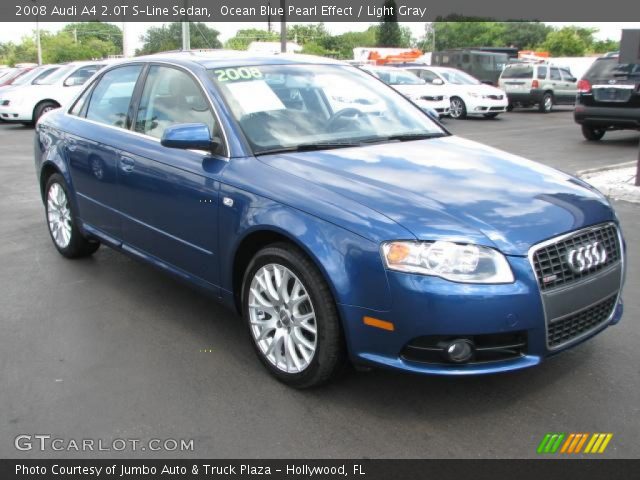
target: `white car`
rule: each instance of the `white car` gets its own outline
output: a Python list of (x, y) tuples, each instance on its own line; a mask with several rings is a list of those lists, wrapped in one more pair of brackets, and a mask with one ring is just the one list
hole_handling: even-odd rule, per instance
[(399, 92), (427, 112), (431, 109), (436, 111), (440, 117), (449, 115), (450, 104), (448, 95), (436, 86), (431, 85), (412, 74), (399, 68), (391, 67), (365, 66), (361, 68), (375, 76)]
[(506, 93), (500, 89), (483, 83), (463, 71), (454, 68), (430, 66), (403, 66), (402, 68), (412, 73), (429, 84), (439, 88), (441, 92), (450, 98), (450, 116), (455, 119), (461, 119), (471, 115), (493, 118), (499, 114), (506, 111), (508, 106), (508, 99)]
[(22, 85), (0, 92), (0, 118), (6, 122), (17, 122), (27, 124), (35, 123), (42, 115), (50, 110), (63, 106), (70, 102), (80, 90), (83, 84), (99, 70), (106, 65), (106, 61), (87, 61), (85, 62), (73, 62), (62, 66), (56, 71), (33, 83)]

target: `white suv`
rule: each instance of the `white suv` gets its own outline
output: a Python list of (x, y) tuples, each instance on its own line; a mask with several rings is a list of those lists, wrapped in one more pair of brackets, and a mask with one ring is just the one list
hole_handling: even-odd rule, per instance
[(578, 91), (576, 79), (567, 67), (548, 64), (529, 64), (517, 63), (507, 65), (499, 78), (499, 86), (507, 92), (510, 107), (518, 105), (528, 107), (537, 104), (540, 112), (546, 113), (550, 112), (555, 104), (561, 104), (574, 105)]
[(417, 65), (415, 66), (402, 66), (402, 68), (414, 74), (429, 84), (436, 87), (450, 99), (450, 116), (455, 119), (461, 119), (471, 115), (492, 118), (507, 110), (508, 103), (506, 92), (492, 86), (482, 83), (477, 79), (462, 71), (455, 68)]
[(33, 83), (15, 87), (4, 92), (0, 93), (0, 118), (6, 122), (17, 122), (25, 124), (35, 123), (42, 115), (48, 111), (65, 105), (72, 100), (81, 88), (83, 84), (99, 70), (106, 65), (106, 61), (91, 61), (89, 62), (74, 62), (64, 65), (54, 72), (40, 80)]

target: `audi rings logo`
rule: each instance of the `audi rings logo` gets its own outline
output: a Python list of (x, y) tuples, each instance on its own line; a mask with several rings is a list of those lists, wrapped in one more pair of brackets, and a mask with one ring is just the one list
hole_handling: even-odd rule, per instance
[(607, 258), (607, 253), (605, 247), (599, 242), (594, 242), (594, 243), (581, 246), (577, 248), (569, 250), (567, 257), (567, 263), (570, 269), (575, 273), (582, 273), (595, 267), (604, 264)]

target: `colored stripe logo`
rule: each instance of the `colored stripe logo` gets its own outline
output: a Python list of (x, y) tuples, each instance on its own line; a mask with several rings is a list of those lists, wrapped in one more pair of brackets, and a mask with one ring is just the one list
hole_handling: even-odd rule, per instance
[(558, 453), (565, 454), (577, 454), (581, 453), (594, 454), (603, 454), (614, 435), (611, 433), (547, 433), (543, 438), (537, 449), (537, 454), (554, 454)]

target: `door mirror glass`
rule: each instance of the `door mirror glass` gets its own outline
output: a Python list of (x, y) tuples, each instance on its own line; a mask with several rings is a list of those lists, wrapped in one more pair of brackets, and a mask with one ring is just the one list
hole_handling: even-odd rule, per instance
[(170, 148), (214, 151), (219, 144), (219, 139), (212, 139), (208, 126), (203, 123), (193, 123), (191, 124), (178, 124), (167, 127), (164, 131), (161, 140), (161, 145)]
[(441, 79), (438, 78), (434, 79), (433, 79), (431, 83), (434, 85), (443, 85), (444, 83), (445, 82)]

